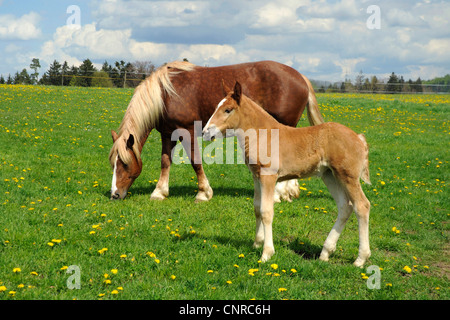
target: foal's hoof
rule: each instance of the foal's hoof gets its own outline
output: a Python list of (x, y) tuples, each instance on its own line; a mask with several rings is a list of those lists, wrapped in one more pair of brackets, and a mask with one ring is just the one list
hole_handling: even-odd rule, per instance
[(365, 259), (362, 259), (358, 257), (353, 264), (355, 266), (361, 268), (363, 267), (365, 263)]
[(276, 251), (272, 248), (265, 248), (264, 247), (263, 252), (261, 259), (260, 259), (262, 263), (266, 262), (272, 257), (275, 252)]

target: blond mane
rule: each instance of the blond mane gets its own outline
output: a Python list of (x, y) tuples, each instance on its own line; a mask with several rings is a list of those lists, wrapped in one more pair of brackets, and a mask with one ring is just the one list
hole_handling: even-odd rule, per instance
[(164, 102), (163, 97), (165, 92), (170, 96), (176, 96), (177, 94), (171, 82), (171, 76), (175, 75), (184, 71), (190, 71), (194, 69), (196, 65), (183, 61), (176, 61), (164, 65), (159, 68), (142, 82), (136, 89), (124, 115), (123, 119), (120, 125), (118, 134), (119, 138), (115, 141), (110, 152), (109, 159), (111, 166), (113, 167), (117, 154), (125, 164), (131, 163), (131, 157), (127, 150), (126, 141), (132, 133), (135, 140), (133, 150), (138, 160), (140, 160), (140, 153), (139, 146), (144, 135), (157, 125), (164, 109)]

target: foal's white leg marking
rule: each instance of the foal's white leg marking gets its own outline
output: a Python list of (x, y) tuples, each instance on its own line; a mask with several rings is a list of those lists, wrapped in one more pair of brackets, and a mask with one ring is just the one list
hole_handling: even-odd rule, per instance
[(114, 168), (112, 180), (111, 194), (114, 195), (116, 193), (117, 189), (117, 184), (116, 186), (117, 180), (117, 172), (116, 174), (117, 168), (117, 163), (118, 157), (117, 155), (114, 164)]
[(323, 174), (322, 179), (333, 197), (337, 205), (338, 209), (338, 216), (336, 221), (325, 242), (321, 253), (319, 259), (324, 261), (328, 261), (329, 255), (334, 252), (336, 248), (336, 244), (343, 229), (347, 221), (353, 210), (352, 204), (351, 205), (344, 189), (334, 176), (331, 171), (328, 171)]
[(371, 254), (369, 242), (369, 221), (370, 207), (370, 203), (365, 196), (360, 186), (359, 187), (359, 199), (354, 201), (355, 212), (357, 216), (358, 221), (359, 233), (359, 241), (360, 241), (358, 257), (354, 263), (354, 265), (358, 267), (362, 267)]
[(260, 261), (264, 262), (268, 261), (275, 252), (273, 242), (272, 228), (273, 216), (273, 195), (275, 187), (276, 180), (276, 176), (260, 176), (266, 181), (261, 181), (261, 207), (260, 211), (264, 230), (264, 244), (262, 256)]
[(264, 228), (262, 223), (261, 210), (261, 188), (260, 183), (258, 179), (254, 177), (253, 179), (254, 181), (254, 209), (256, 221), (256, 232), (255, 241), (253, 245), (254, 248), (260, 248), (264, 241)]

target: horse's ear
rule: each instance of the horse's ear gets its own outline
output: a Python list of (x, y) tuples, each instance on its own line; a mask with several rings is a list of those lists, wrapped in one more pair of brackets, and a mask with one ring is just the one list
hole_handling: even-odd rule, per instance
[(135, 142), (135, 140), (133, 134), (130, 134), (129, 139), (128, 137), (127, 144), (126, 142), (128, 148), (132, 150), (133, 146)]
[(111, 133), (113, 141), (114, 143), (118, 138), (118, 134), (113, 130), (111, 130)]
[(236, 81), (233, 94), (232, 97), (237, 103), (239, 106), (240, 104), (242, 93), (242, 89), (240, 83)]
[(224, 97), (228, 95), (228, 94), (231, 90), (225, 83), (224, 79), (222, 79), (222, 85), (223, 93)]

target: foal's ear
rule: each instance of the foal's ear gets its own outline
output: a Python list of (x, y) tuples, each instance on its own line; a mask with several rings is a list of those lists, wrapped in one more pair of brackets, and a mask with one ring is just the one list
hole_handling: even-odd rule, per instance
[(242, 93), (242, 89), (240, 83), (236, 81), (233, 94), (232, 93), (232, 98), (236, 101), (239, 106), (240, 104)]
[(222, 84), (223, 94), (225, 98), (231, 90), (225, 83), (224, 79), (222, 79)]
[(118, 134), (113, 130), (111, 130), (111, 133), (113, 141), (114, 143), (118, 138)]
[(135, 142), (135, 140), (133, 134), (130, 134), (129, 138), (128, 139), (126, 145), (127, 143), (127, 148), (131, 149), (131, 151)]

